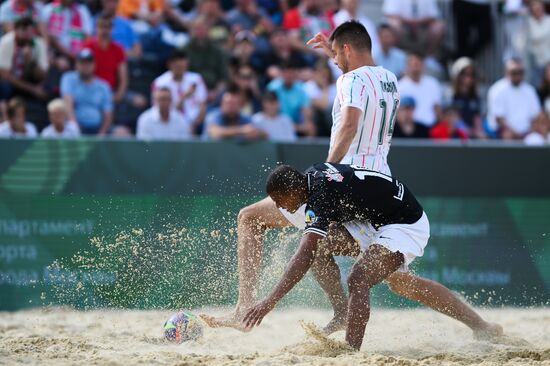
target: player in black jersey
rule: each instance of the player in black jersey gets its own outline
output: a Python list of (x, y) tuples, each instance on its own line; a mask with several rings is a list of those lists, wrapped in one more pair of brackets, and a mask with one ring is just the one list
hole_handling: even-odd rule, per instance
[[(267, 192), (277, 206), (293, 212), (306, 203), (306, 228), (300, 245), (288, 266), (283, 277), (269, 296), (249, 310), (243, 320), (244, 325), (249, 328), (260, 324), (262, 320), (274, 307), (302, 278), (312, 265), (317, 256), (323, 256), (323, 245), (330, 256), (335, 255), (341, 243), (332, 239), (331, 234), (338, 224), (345, 225), (344, 241), (350, 242), (357, 241), (363, 251), (348, 277), (349, 294), (347, 320), (346, 340), (355, 350), (360, 348), (370, 313), (369, 298), (370, 288), (384, 280), (398, 283), (403, 272), (415, 257), (421, 256), (429, 238), (429, 223), (421, 205), (403, 183), (389, 176), (373, 171), (348, 165), (323, 163), (312, 166), (304, 174), (289, 166), (280, 166), (271, 173), (266, 184)], [(421, 292), (415, 296), (407, 293), (405, 288), (402, 294), (465, 323), (479, 336), (496, 336), (502, 334), (502, 327), (485, 321), (444, 286), (432, 281), (418, 278), (420, 285), (415, 287), (410, 279), (402, 281), (412, 287), (407, 290)], [(339, 254), (356, 255), (352, 249)]]

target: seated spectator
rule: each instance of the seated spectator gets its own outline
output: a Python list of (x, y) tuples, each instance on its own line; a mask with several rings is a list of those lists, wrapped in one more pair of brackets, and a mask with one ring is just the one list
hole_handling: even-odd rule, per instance
[(242, 112), (247, 115), (250, 116), (257, 112), (261, 109), (261, 93), (259, 86), (258, 79), (254, 70), (250, 65), (241, 65), (238, 69), (233, 81), (233, 87), (237, 89), (240, 92), (243, 103)]
[(277, 94), (273, 92), (266, 92), (262, 99), (263, 110), (253, 115), (252, 120), (253, 125), (266, 133), (269, 140), (274, 141), (293, 141), (297, 139), (292, 120), (280, 112), (280, 106), (277, 98)]
[(30, 0), (6, 0), (0, 6), (0, 22), (3, 32), (6, 33), (13, 31), (14, 27), (16, 21), (22, 18), (28, 18), (32, 19), (37, 23), (40, 34), (43, 37), (47, 35), (43, 15), (43, 5), (40, 1)]
[(403, 74), (406, 67), (407, 57), (405, 53), (400, 49), (396, 47), (396, 39), (394, 31), (388, 24), (381, 24), (378, 29), (378, 34), (380, 42), (380, 46), (377, 50), (373, 48), (373, 56), (376, 63), (394, 73), (399, 79)]
[(163, 87), (168, 87), (172, 93), (172, 101), (173, 107), (182, 113), (191, 124), (193, 133), (199, 135), (206, 111), (208, 91), (202, 77), (198, 73), (187, 71), (189, 63), (187, 53), (182, 50), (177, 50), (173, 52), (168, 61), (168, 70), (154, 80), (152, 87), (153, 91), (158, 88)]
[(149, 29), (158, 27), (163, 21), (163, 13), (165, 9), (165, 5), (163, 0), (119, 0), (117, 11), (117, 15), (132, 20), (132, 25), (135, 31), (139, 34), (146, 33)]
[(228, 77), (227, 60), (221, 48), (217, 46), (208, 38), (209, 32), (208, 23), (203, 20), (197, 20), (193, 25), (191, 32), (191, 40), (185, 49), (189, 58), (189, 70), (200, 74), (204, 81), (208, 90), (208, 102), (211, 102), (220, 96), (221, 92), (226, 88)]
[(234, 35), (234, 45), (231, 47), (229, 64), (230, 68), (230, 74), (234, 74), (241, 65), (250, 65), (256, 70), (261, 70), (263, 61), (262, 57), (258, 51), (256, 50), (255, 43), (256, 36), (250, 31), (243, 30)]
[(308, 61), (312, 65), (320, 54), (317, 50), (307, 46), (306, 42), (320, 32), (328, 36), (335, 27), (333, 21), (332, 14), (323, 7), (323, 3), (317, 0), (301, 0), (297, 6), (289, 10), (284, 14), (283, 23), (283, 28), (288, 31), (288, 36), (290, 40), (292, 47), (304, 53), (307, 57), (309, 54)]
[(82, 48), (82, 46), (87, 37), (91, 35), (93, 30), (93, 24), (91, 15), (88, 9), (85, 5), (79, 4), (74, 0), (57, 0), (45, 6), (44, 11), (44, 19), (45, 19), (49, 36), (49, 44), (58, 55), (62, 56), (68, 60), (74, 60), (75, 56)]
[(488, 92), (488, 110), (490, 127), (497, 132), (500, 138), (508, 140), (515, 139), (523, 139), (531, 129), (533, 121), (537, 117), (541, 110), (540, 103), (535, 90), (531, 85), (524, 81), (525, 70), (521, 61), (517, 59), (511, 59), (505, 64), (506, 76), (492, 85)]
[(300, 135), (305, 136), (315, 136), (316, 132), (315, 124), (312, 119), (311, 103), (305, 91), (303, 83), (297, 80), (298, 67), (289, 60), (281, 65), (281, 77), (274, 80), (268, 84), (267, 89), (276, 93), (281, 106), (281, 112), (292, 119), (295, 125), (296, 132)]
[(49, 117), (51, 124), (43, 129), (40, 135), (45, 138), (76, 138), (80, 136), (80, 131), (76, 122), (67, 120), (67, 109), (65, 103), (62, 99), (53, 99), (47, 106)]
[(546, 113), (550, 115), (550, 63), (545, 67), (538, 92), (539, 97), (542, 105)]
[[(119, 4), (119, 0), (102, 0), (102, 14), (112, 19), (112, 27), (111, 32), (112, 40), (120, 45), (124, 48), (127, 57), (136, 59), (141, 57), (142, 53), (142, 47), (138, 37), (133, 29), (129, 20), (121, 16), (116, 13)], [(98, 16), (96, 19), (96, 29), (97, 25)]]
[(550, 120), (549, 116), (545, 112), (541, 112), (534, 121), (532, 131), (524, 137), (524, 144), (531, 146), (539, 146), (546, 145), (550, 144)]
[(430, 138), (438, 140), (447, 140), (457, 138), (464, 140), (468, 140), (468, 135), (463, 122), (460, 118), (460, 115), (458, 109), (452, 106), (444, 108), (442, 115), (442, 120), (430, 129)]
[(527, 46), (532, 60), (531, 79), (534, 83), (538, 83), (542, 75), (544, 67), (550, 62), (550, 16), (546, 15), (543, 1), (539, 0), (530, 0), (529, 5), (530, 15), (528, 19), (528, 39)]
[(28, 18), (22, 18), (16, 21), (14, 31), (9, 32), (0, 38), (0, 104), (16, 95), (45, 100), (48, 96), (42, 85), (49, 67), (46, 45), (42, 38), (35, 36), (35, 28), (32, 19)]
[(205, 121), (205, 125), (203, 135), (204, 138), (214, 140), (234, 139), (251, 140), (265, 139), (267, 134), (252, 124), (250, 118), (241, 113), (242, 103), (241, 97), (237, 90), (230, 89), (223, 93), (220, 109), (209, 113)]
[(144, 112), (140, 116), (137, 123), (136, 138), (146, 140), (155, 140), (159, 139), (168, 140), (181, 140), (186, 139), (192, 136), (191, 131), (191, 126), (182, 113), (177, 110), (173, 107), (171, 90), (167, 87), (160, 87), (155, 90), (154, 95), (154, 106)]
[(427, 127), (431, 127), (437, 120), (439, 115), (442, 96), (442, 91), (439, 81), (433, 77), (425, 74), (423, 57), (418, 54), (412, 53), (408, 55), (407, 64), (407, 68), (405, 76), (399, 80), (398, 87), (400, 94), (413, 97), (416, 105), (414, 119)]
[(234, 0), (235, 6), (226, 14), (225, 19), (233, 31), (246, 30), (253, 31), (258, 35), (267, 30), (268, 32), (272, 27), (272, 23), (266, 11), (257, 4), (255, 0)]
[[(117, 43), (112, 40), (112, 32), (113, 18), (105, 14), (101, 14), (97, 19), (97, 36), (89, 39), (84, 43), (84, 47), (91, 50), (94, 56), (95, 61), (95, 75), (108, 83), (113, 93), (113, 101), (117, 108), (123, 108), (126, 112), (129, 108), (144, 109), (148, 102), (145, 97), (134, 92), (128, 93), (128, 87), (129, 81), (128, 68), (124, 49)], [(133, 121), (117, 121), (120, 123), (131, 124)], [(130, 115), (133, 113), (126, 113)]]
[(61, 94), (66, 104), (69, 119), (78, 123), (82, 134), (91, 135), (106, 135), (110, 129), (113, 117), (112, 113), (113, 109), (113, 101), (112, 93), (108, 84), (94, 75), (95, 69), (95, 63), (92, 51), (88, 49), (84, 49), (77, 55), (76, 70), (67, 72), (62, 76), (61, 83)]
[(332, 125), (332, 108), (336, 95), (336, 86), (331, 69), (325, 59), (321, 59), (316, 63), (313, 78), (304, 83), (304, 89), (308, 97), (311, 101), (313, 110), (313, 117), (317, 130), (317, 136), (330, 136)]
[(341, 8), (334, 14), (333, 18), (334, 24), (336, 27), (347, 21), (351, 20), (355, 20), (361, 23), (365, 27), (371, 38), (372, 50), (377, 51), (380, 47), (378, 36), (376, 31), (376, 27), (372, 21), (364, 13), (360, 13), (359, 8), (360, 3), (359, 0), (341, 0)]
[(15, 97), (10, 100), (7, 105), (7, 116), (8, 120), (0, 124), (0, 137), (8, 138), (19, 137), (37, 137), (37, 131), (33, 123), (26, 121), (25, 106), (24, 101), (20, 98)]
[(278, 27), (270, 36), (270, 51), (263, 56), (262, 68), (257, 71), (261, 74), (259, 75), (267, 74), (267, 81), (270, 81), (281, 76), (281, 72), (280, 65), (284, 62), (291, 62), (299, 67), (306, 66), (306, 60), (301, 52), (293, 48), (285, 30)]
[(201, 0), (198, 5), (198, 11), (197, 18), (201, 18), (206, 21), (209, 29), (209, 39), (217, 46), (221, 48), (225, 48), (230, 34), (230, 26), (224, 18), (224, 13), (218, 0)]
[(401, 99), (397, 115), (393, 135), (394, 138), (429, 138), (429, 128), (423, 124), (415, 121), (414, 119), (414, 115), (416, 104), (414, 98), (405, 96)]
[(452, 104), (458, 108), (461, 118), (464, 122), (468, 130), (468, 135), (473, 138), (486, 138), (481, 115), (481, 101), (478, 95), (477, 86), (477, 77), (475, 71), (474, 65), (472, 60), (466, 57), (461, 57), (452, 65), (450, 73), (453, 87)]
[(445, 31), (445, 24), (441, 21), (438, 6), (436, 0), (424, 0), (420, 1), (410, 0), (384, 0), (382, 11), (388, 22), (397, 34), (399, 46), (409, 52), (422, 52), (429, 56), (434, 56), (438, 50), (440, 50)]

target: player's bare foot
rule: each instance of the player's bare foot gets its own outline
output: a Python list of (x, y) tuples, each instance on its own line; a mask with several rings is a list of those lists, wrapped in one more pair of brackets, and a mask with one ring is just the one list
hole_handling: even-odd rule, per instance
[(344, 315), (335, 315), (331, 320), (322, 330), (325, 335), (329, 335), (338, 331), (347, 329), (346, 328), (346, 314), (342, 314)]
[(487, 322), (482, 328), (474, 330), (474, 338), (478, 340), (482, 340), (493, 341), (498, 339), (504, 335), (503, 328), (501, 325), (494, 323), (489, 323)]
[(250, 331), (250, 329), (245, 327), (242, 323), (242, 319), (244, 316), (243, 312), (239, 311), (235, 311), (224, 316), (216, 317), (206, 314), (200, 314), (199, 317), (210, 327), (214, 328), (227, 327), (235, 329), (244, 332)]

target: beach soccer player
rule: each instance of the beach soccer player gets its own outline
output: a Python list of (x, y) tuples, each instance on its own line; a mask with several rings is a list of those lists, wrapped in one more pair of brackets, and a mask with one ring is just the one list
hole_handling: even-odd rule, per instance
[(322, 163), (313, 165), (304, 174), (292, 167), (285, 165), (277, 167), (268, 177), (266, 190), (277, 206), (295, 213), (302, 205), (306, 204), (305, 227), (302, 239), (281, 280), (265, 299), (248, 310), (243, 320), (243, 326), (249, 328), (259, 325), (263, 319), (274, 307), (303, 277), (315, 261), (317, 253), (321, 251), (323, 242), (331, 230), (331, 224), (342, 224), (350, 235), (348, 240), (357, 242), (362, 250), (347, 279), (349, 291), (346, 324), (346, 342), (357, 351), (361, 346), (370, 313), (370, 289), (384, 280), (388, 281), (390, 287), (402, 288), (398, 292), (418, 292), (417, 295), (407, 296), (462, 322), (471, 328), (477, 337), (502, 335), (502, 327), (484, 320), (450, 291), (436, 282), (411, 276), (421, 282), (419, 286), (406, 278), (409, 264), (417, 257), (422, 256), (429, 237), (429, 221), (422, 207), (408, 188), (399, 180), (378, 172), (350, 165)]

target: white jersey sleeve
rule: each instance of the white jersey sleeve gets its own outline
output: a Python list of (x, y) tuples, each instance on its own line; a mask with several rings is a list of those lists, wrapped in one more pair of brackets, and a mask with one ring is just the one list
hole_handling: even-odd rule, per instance
[(354, 107), (360, 109), (363, 113), (366, 106), (366, 102), (368, 93), (366, 93), (366, 84), (364, 79), (357, 73), (350, 73), (342, 75), (340, 89), (341, 107)]

